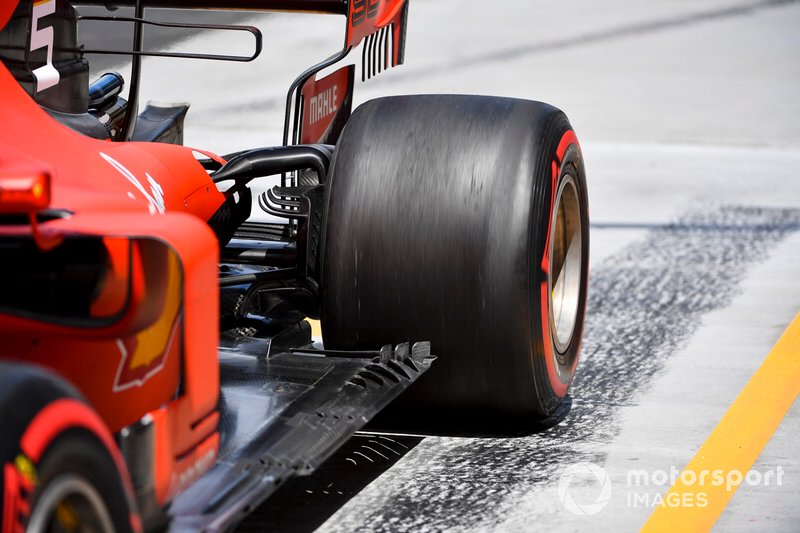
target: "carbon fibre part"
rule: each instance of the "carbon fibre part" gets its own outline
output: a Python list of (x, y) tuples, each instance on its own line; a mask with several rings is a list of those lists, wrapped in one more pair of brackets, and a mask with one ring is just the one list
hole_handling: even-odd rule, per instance
[(430, 343), (416, 343), (411, 349), (407, 342), (395, 348), (387, 346), (378, 351), (333, 353), (315, 350), (309, 345), (299, 351), (285, 352), (265, 357), (267, 339), (241, 338), (225, 343), (220, 350), (221, 386), (220, 413), (221, 445), (216, 465), (190, 488), (173, 502), (169, 512), (172, 519), (171, 531), (223, 531), (233, 526), (255, 506), (268, 497), (290, 476), (310, 474), (351, 436), (431, 366)]

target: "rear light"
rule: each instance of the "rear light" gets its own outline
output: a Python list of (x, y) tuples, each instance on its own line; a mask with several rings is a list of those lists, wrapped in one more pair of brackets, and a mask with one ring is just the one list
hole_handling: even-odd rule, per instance
[(0, 170), (0, 213), (30, 213), (45, 209), (50, 205), (51, 193), (49, 173), (43, 172), (20, 172)]

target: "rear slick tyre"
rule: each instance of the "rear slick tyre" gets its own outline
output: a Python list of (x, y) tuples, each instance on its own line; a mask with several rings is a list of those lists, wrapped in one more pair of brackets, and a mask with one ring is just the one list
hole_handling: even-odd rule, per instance
[(568, 392), (577, 362), (584, 320), (588, 273), (588, 205), (583, 160), (578, 142), (564, 113), (540, 102), (491, 97), (430, 95), (386, 98), (368, 102), (354, 112), (336, 148), (328, 179), (323, 250), (322, 316), (323, 338), (327, 349), (374, 348), (386, 343), (429, 340), (438, 359), (427, 374), (401, 397), (391, 411), (392, 420), (404, 428), (414, 427), (445, 432), (516, 432), (534, 427), (540, 419), (551, 415)]

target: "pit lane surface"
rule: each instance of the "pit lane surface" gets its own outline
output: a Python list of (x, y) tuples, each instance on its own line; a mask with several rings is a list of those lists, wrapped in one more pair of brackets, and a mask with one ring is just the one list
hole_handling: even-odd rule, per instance
[[(498, 94), (548, 101), (566, 110), (582, 143), (587, 166), (592, 222), (591, 284), (584, 345), (568, 412), (557, 427), (518, 438), (471, 438), (359, 436), (314, 476), (290, 484), (243, 524), (240, 530), (405, 531), (460, 530), (519, 531), (630, 530), (642, 527), (672, 483), (659, 475), (678, 476), (708, 438), (800, 310), (800, 68), (800, 3), (789, 1), (659, 1), (571, 2), (416, 0), (410, 13), (407, 64), (357, 88), (357, 102), (385, 94), (439, 92)], [(280, 142), (284, 92), (294, 74), (335, 50), (342, 40), (340, 18), (278, 15), (260, 19), (267, 50), (254, 65), (224, 65), (156, 60), (145, 63), (144, 97), (194, 102), (187, 121), (186, 143), (223, 152)], [(759, 483), (743, 483), (712, 524), (721, 531), (796, 531), (800, 522), (800, 459), (797, 446), (800, 418), (795, 380), (788, 390), (790, 409), (773, 433), (759, 436), (767, 443), (752, 468), (760, 474)], [(182, 49), (228, 50), (236, 44), (224, 37), (205, 37), (176, 45)], [(750, 424), (743, 423), (723, 439), (733, 451), (757, 438)], [(791, 341), (784, 376), (796, 371), (800, 350), (799, 340)], [(778, 403), (769, 402), (744, 417), (764, 418)], [(679, 510), (701, 505), (681, 500)]]

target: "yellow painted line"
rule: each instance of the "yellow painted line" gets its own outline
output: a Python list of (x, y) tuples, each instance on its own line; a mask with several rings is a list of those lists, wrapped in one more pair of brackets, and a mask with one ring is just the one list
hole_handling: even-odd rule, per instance
[(311, 319), (305, 319), (311, 326), (311, 334), (313, 338), (321, 338), (322, 336), (321, 326), (320, 321)]
[[(800, 392), (800, 314), (798, 314), (775, 345), (695, 456), (687, 465), (667, 494), (642, 528), (642, 532), (709, 531), (739, 486), (729, 483), (747, 474)], [(705, 471), (705, 483), (698, 482)], [(725, 481), (717, 483), (721, 478)]]

